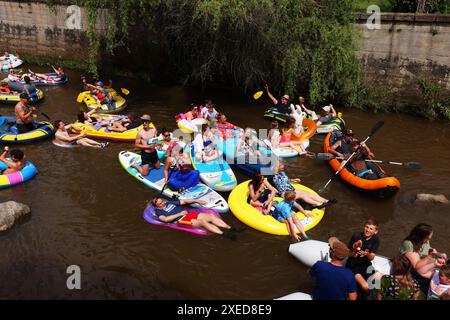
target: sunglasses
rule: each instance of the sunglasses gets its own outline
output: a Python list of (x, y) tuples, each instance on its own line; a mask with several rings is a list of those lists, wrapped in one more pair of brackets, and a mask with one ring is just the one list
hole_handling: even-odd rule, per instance
[(143, 120), (142, 123), (144, 124), (148, 124), (152, 121), (148, 120)]
[(170, 137), (170, 134), (165, 134), (162, 136), (166, 137)]

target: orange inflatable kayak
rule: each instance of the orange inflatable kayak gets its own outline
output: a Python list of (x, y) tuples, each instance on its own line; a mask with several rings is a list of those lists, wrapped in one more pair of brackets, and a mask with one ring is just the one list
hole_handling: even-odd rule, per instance
[[(400, 183), (398, 179), (394, 177), (386, 177), (378, 179), (372, 180), (362, 178), (357, 176), (348, 170), (344, 167), (339, 174), (342, 179), (348, 183), (360, 189), (368, 191), (375, 194), (378, 197), (382, 198), (391, 196), (397, 192), (400, 187)], [(333, 170), (336, 172), (339, 168), (341, 164), (341, 161), (337, 159), (333, 159), (328, 161)], [(324, 152), (327, 153), (329, 152), (331, 132), (327, 134), (324, 140)], [(384, 173), (385, 171), (379, 166)]]

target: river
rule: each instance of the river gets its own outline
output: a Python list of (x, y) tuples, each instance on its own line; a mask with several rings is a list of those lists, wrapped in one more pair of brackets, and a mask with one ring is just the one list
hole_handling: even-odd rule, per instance
[[(146, 204), (156, 193), (134, 179), (123, 170), (118, 161), (118, 152), (133, 148), (129, 144), (111, 143), (107, 149), (72, 148), (56, 148), (49, 139), (40, 142), (19, 146), (40, 171), (35, 178), (21, 185), (0, 191), (0, 201), (12, 200), (28, 204), (32, 209), (31, 216), (0, 236), (0, 280), (0, 298), (9, 299), (271, 299), (296, 291), (310, 292), (315, 284), (306, 273), (306, 268), (288, 254), (289, 238), (269, 235), (249, 228), (240, 233), (235, 241), (221, 236), (201, 237), (188, 233), (150, 225), (141, 217)], [(378, 120), (385, 120), (385, 125), (368, 143), (378, 159), (404, 162), (419, 161), (423, 170), (417, 171), (399, 166), (385, 166), (386, 170), (400, 180), (401, 188), (393, 198), (378, 200), (353, 189), (338, 179), (334, 180), (323, 195), (329, 199), (336, 198), (338, 203), (327, 210), (321, 223), (307, 233), (314, 239), (325, 241), (331, 234), (347, 242), (353, 232), (362, 230), (365, 219), (373, 215), (379, 222), (381, 243), (379, 253), (388, 256), (396, 254), (402, 240), (416, 223), (427, 222), (434, 227), (434, 236), (431, 242), (439, 251), (450, 253), (449, 231), (450, 225), (450, 207), (442, 205), (414, 205), (413, 200), (416, 193), (443, 193), (449, 196), (450, 172), (449, 123), (433, 121), (397, 114), (375, 114), (337, 107), (358, 138), (364, 139)], [(128, 110), (139, 114), (150, 113), (157, 128), (176, 129), (174, 115), (182, 111), (191, 102), (211, 98), (219, 110), (226, 112), (230, 122), (243, 127), (266, 128), (269, 124), (261, 117), (269, 101), (265, 96), (256, 102), (250, 97), (219, 89), (206, 91), (178, 86), (161, 87), (140, 83), (136, 80), (122, 79), (115, 83), (115, 88), (124, 87), (130, 90)], [(43, 88), (46, 96), (39, 108), (54, 120), (74, 121), (80, 106), (76, 101), (80, 86), (80, 73), (69, 72), (70, 81), (65, 87)], [(304, 158), (287, 159), (286, 171), (289, 175), (301, 177), (305, 185), (318, 191), (334, 173), (326, 162)], [(81, 290), (68, 290), (66, 267), (77, 264), (81, 269)], [(309, 151), (322, 152), (323, 135), (314, 135)], [(245, 226), (230, 213), (224, 215), (225, 221), (236, 228)], [(13, 106), (1, 105), (1, 115), (13, 114)], [(237, 179), (241, 182), (248, 178), (236, 169)], [(46, 71), (35, 66), (36, 71)]]

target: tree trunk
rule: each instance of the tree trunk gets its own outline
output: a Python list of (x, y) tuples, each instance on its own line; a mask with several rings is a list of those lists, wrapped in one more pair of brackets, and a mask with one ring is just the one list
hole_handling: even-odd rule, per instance
[(417, 13), (424, 13), (424, 9), (426, 0), (419, 0), (418, 3), (417, 9)]

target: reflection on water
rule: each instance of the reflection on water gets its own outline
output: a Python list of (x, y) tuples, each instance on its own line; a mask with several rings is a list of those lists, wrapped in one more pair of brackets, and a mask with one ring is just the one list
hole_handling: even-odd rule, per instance
[[(20, 146), (40, 171), (34, 179), (22, 185), (0, 192), (0, 201), (14, 200), (28, 204), (32, 209), (31, 217), (0, 237), (0, 250), (3, 254), (0, 264), (0, 298), (40, 298), (173, 299), (189, 298), (224, 299), (270, 299), (296, 291), (310, 291), (314, 283), (306, 274), (306, 269), (287, 253), (290, 238), (267, 235), (247, 227), (234, 241), (221, 236), (202, 237), (148, 224), (142, 217), (147, 201), (157, 194), (128, 175), (118, 163), (118, 151), (134, 148), (130, 145), (116, 143), (100, 150), (81, 148), (66, 149), (56, 147), (49, 140)], [(450, 125), (401, 115), (368, 114), (360, 111), (341, 109), (347, 122), (359, 138), (364, 139), (376, 121), (383, 119), (386, 125), (368, 141), (377, 159), (402, 162), (419, 161), (424, 169), (417, 171), (394, 165), (384, 167), (401, 181), (401, 188), (395, 197), (383, 200), (375, 199), (350, 187), (338, 179), (334, 179), (323, 196), (338, 199), (338, 205), (328, 209), (321, 223), (308, 234), (315, 239), (324, 240), (332, 234), (347, 242), (352, 233), (360, 230), (365, 219), (372, 215), (380, 221), (381, 254), (389, 256), (396, 254), (401, 241), (417, 222), (429, 222), (435, 229), (432, 245), (440, 251), (450, 253), (448, 235), (450, 207), (440, 205), (414, 205), (412, 200), (417, 193), (448, 193), (450, 170), (445, 164), (450, 161)], [(211, 89), (207, 92), (179, 87), (158, 87), (118, 79), (116, 86), (130, 89), (128, 112), (149, 113), (158, 128), (177, 129), (174, 117), (191, 102), (208, 98), (214, 101), (217, 109), (226, 113), (230, 122), (243, 127), (268, 128), (269, 124), (262, 116), (269, 99), (262, 97), (258, 101), (230, 92)], [(46, 97), (39, 109), (54, 119), (74, 121), (80, 107), (75, 100), (79, 91), (79, 74), (69, 73), (70, 82), (66, 87), (44, 88)], [(288, 175), (301, 177), (307, 186), (317, 190), (323, 186), (333, 173), (326, 162), (306, 158), (295, 158), (285, 161)], [(66, 288), (66, 267), (73, 264), (80, 265), (82, 272), (82, 291), (71, 291)], [(311, 138), (310, 152), (322, 152), (323, 135)], [(223, 217), (231, 226), (244, 227), (230, 212)], [(0, 114), (13, 114), (13, 106), (0, 106)], [(249, 178), (235, 170), (239, 183)]]

